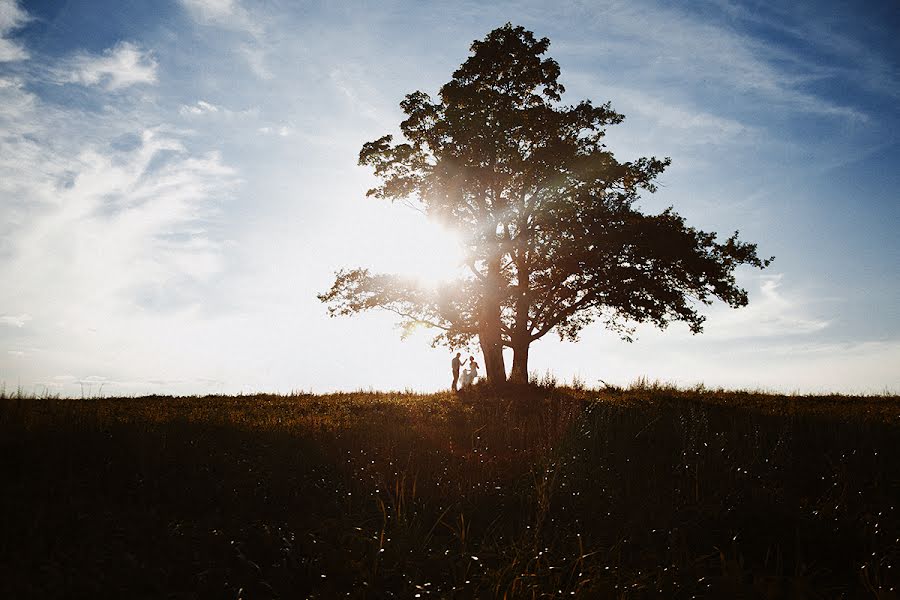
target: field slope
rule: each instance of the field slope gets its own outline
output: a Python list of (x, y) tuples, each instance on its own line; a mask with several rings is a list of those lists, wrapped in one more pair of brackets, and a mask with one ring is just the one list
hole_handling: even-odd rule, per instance
[(246, 598), (646, 598), (897, 598), (900, 582), (900, 397), (794, 397), (639, 386), (626, 390), (521, 389), (498, 394), (484, 387), (464, 396), (387, 393), (181, 398), (161, 397), (77, 400), (0, 397), (0, 589), (8, 597)]

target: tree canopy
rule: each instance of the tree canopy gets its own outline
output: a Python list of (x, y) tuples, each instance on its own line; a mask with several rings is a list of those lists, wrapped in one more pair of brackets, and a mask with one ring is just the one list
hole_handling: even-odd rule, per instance
[(584, 327), (597, 320), (629, 340), (635, 324), (648, 322), (663, 328), (673, 321), (686, 322), (694, 333), (701, 332), (704, 319), (697, 308), (718, 298), (734, 308), (748, 304), (747, 292), (738, 286), (733, 272), (741, 264), (764, 268), (771, 261), (758, 258), (755, 244), (739, 241), (737, 233), (720, 242), (717, 235), (692, 228), (671, 208), (655, 215), (643, 214), (635, 205), (641, 193), (656, 191), (655, 181), (671, 161), (654, 157), (619, 162), (604, 144), (605, 129), (624, 120), (609, 104), (595, 105), (589, 100), (564, 105), (559, 64), (545, 56), (550, 41), (507, 23), (471, 45), (471, 54), (434, 99), (420, 90), (407, 95), (400, 104), (407, 118), (400, 125), (403, 140), (396, 144), (391, 134), (363, 145), (358, 162), (373, 169), (381, 184), (367, 192), (378, 199), (415, 201), (428, 217), (439, 220), (462, 235), (466, 250), (467, 276), (435, 290), (398, 276), (375, 274), (363, 269), (339, 271), (331, 290), (318, 296), (335, 316), (376, 308), (398, 313), (404, 326), (427, 325), (440, 331), (434, 342), (457, 346), (477, 339), (483, 351), (488, 378), (498, 383), (507, 380), (502, 347), (513, 348), (512, 381), (527, 382), (529, 344), (551, 332), (574, 341)]

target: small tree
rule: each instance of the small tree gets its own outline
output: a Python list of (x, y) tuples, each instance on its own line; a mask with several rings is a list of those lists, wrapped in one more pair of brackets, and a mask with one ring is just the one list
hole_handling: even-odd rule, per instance
[(704, 317), (697, 312), (697, 304), (710, 304), (715, 297), (736, 308), (747, 304), (747, 293), (735, 283), (734, 269), (742, 263), (763, 269), (771, 261), (758, 258), (755, 244), (739, 242), (737, 233), (720, 243), (715, 235), (686, 226), (683, 219), (670, 208), (657, 215), (645, 215), (634, 207), (641, 191), (654, 192), (656, 177), (670, 164), (670, 159), (645, 158), (619, 163), (603, 143), (605, 128), (624, 119), (607, 104), (595, 106), (588, 99), (575, 105), (562, 105), (558, 63), (543, 56), (550, 44), (547, 38), (537, 40), (530, 31), (507, 24), (472, 44), (472, 54), (441, 89), (437, 103), (422, 91), (409, 94), (400, 104), (407, 117), (400, 125), (405, 142), (394, 144), (390, 134), (362, 146), (359, 163), (372, 167), (383, 183), (366, 194), (381, 199), (416, 201), (425, 214), (455, 229), (464, 238), (469, 276), (435, 290), (395, 276), (375, 275), (361, 269), (339, 272), (331, 290), (319, 296), (332, 316), (381, 307), (399, 314), (406, 328), (420, 323), (441, 330), (434, 342), (456, 346), (477, 338), (483, 351), (488, 378), (498, 383), (507, 380), (502, 347), (513, 348), (512, 382), (527, 382), (529, 344), (554, 330), (563, 339), (576, 340), (581, 329), (597, 319), (630, 341), (636, 323), (650, 322), (664, 329), (670, 321), (685, 321), (694, 333), (701, 332)]

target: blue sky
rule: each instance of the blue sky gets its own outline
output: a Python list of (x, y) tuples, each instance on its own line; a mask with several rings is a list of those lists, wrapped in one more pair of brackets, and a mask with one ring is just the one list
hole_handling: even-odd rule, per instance
[(449, 352), (430, 348), (425, 333), (402, 341), (390, 315), (368, 314), (349, 319), (328, 319), (315, 294), (328, 288), (334, 269), (362, 265), (389, 272), (438, 275), (453, 270), (452, 238), (409, 208), (364, 198), (373, 176), (355, 163), (361, 144), (398, 128), (401, 97), (417, 88), (434, 94), (467, 55), (469, 43), (509, 20), (551, 39), (550, 55), (560, 62), (566, 102), (611, 100), (627, 121), (609, 130), (609, 147), (623, 160), (645, 155), (673, 157), (658, 192), (641, 201), (648, 212), (674, 205), (693, 225), (725, 235), (737, 230), (777, 261), (767, 270), (739, 274), (752, 299), (744, 310), (710, 306), (705, 334), (694, 336), (678, 325), (663, 332), (641, 327), (637, 342), (628, 345), (602, 329), (587, 329), (577, 345), (544, 338), (532, 350), (533, 371), (552, 370), (562, 379), (627, 383), (641, 376), (680, 383), (802, 392), (900, 390), (900, 245), (897, 240), (900, 142), (900, 13), (895, 2), (840, 3), (668, 2), (381, 2), (306, 2), (230, 0), (0, 2), (0, 310), (0, 381), (10, 390), (135, 394), (357, 389), (438, 389), (447, 385)]

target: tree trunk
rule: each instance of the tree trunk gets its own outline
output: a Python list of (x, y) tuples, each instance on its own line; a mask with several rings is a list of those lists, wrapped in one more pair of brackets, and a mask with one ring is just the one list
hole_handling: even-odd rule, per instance
[(489, 263), (484, 293), (479, 338), (485, 363), (486, 376), (493, 384), (503, 384), (507, 381), (503, 354), (503, 345), (501, 329), (501, 305), (500, 298), (501, 294), (502, 276), (500, 272), (500, 259)]
[(500, 306), (499, 302), (485, 306), (481, 330), (479, 334), (479, 341), (484, 358), (487, 378), (494, 384), (503, 384), (507, 381), (503, 352), (503, 346), (500, 327)]
[(526, 341), (517, 341), (513, 343), (513, 363), (509, 381), (518, 384), (528, 384), (528, 359), (530, 342)]
[(517, 224), (516, 249), (513, 253), (513, 261), (515, 265), (517, 281), (514, 329), (511, 341), (514, 353), (512, 370), (510, 376), (510, 382), (517, 384), (528, 384), (528, 355), (530, 343), (530, 331), (529, 320), (531, 304), (530, 273), (528, 254), (528, 246), (529, 234), (524, 197), (521, 197), (521, 203), (519, 209), (519, 220)]
[(491, 343), (486, 340), (484, 336), (479, 336), (480, 344), (484, 358), (487, 379), (494, 384), (502, 384), (506, 382), (506, 377), (505, 364), (502, 352), (502, 343)]

